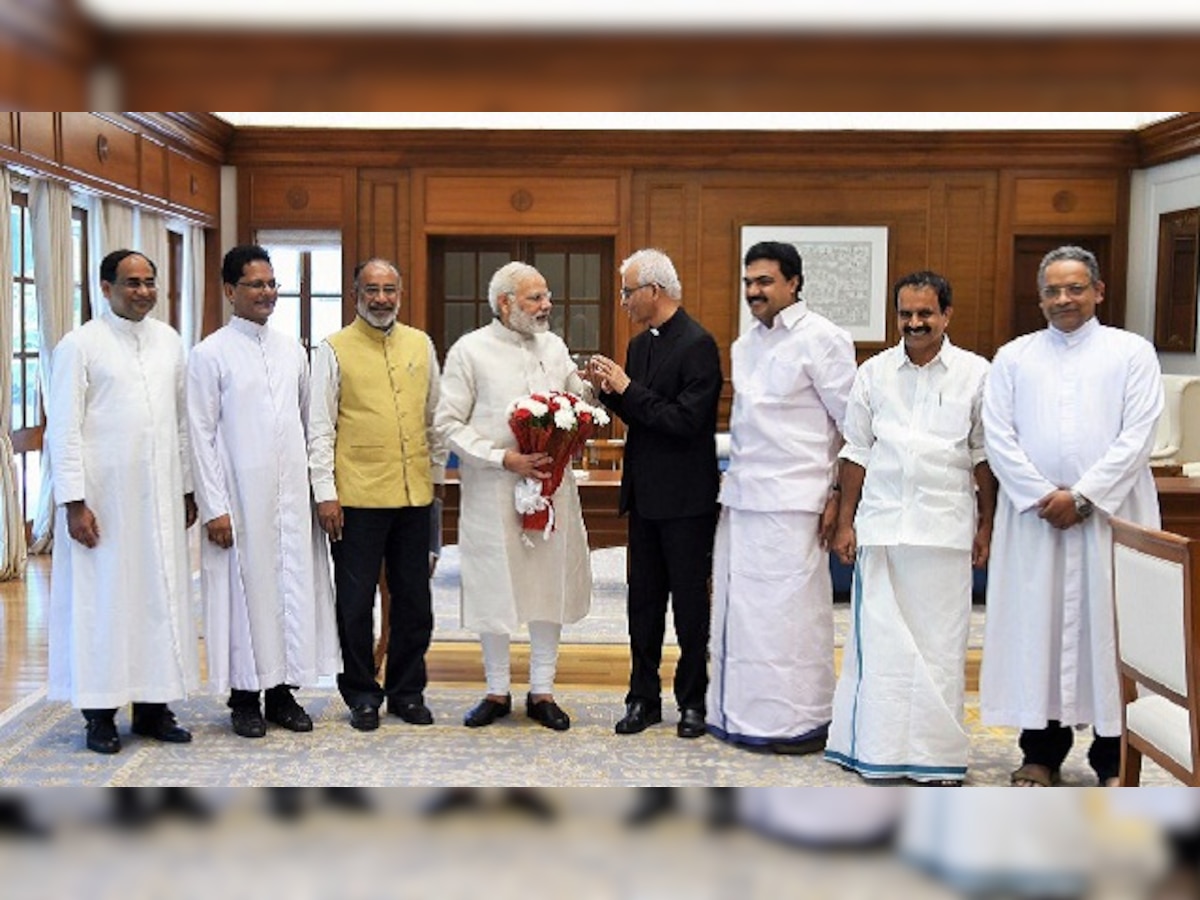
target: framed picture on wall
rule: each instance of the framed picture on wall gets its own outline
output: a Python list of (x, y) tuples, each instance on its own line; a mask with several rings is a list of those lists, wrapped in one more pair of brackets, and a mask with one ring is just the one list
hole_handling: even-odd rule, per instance
[(744, 333), (752, 327), (754, 320), (745, 301), (740, 279), (741, 261), (752, 244), (769, 240), (790, 243), (796, 247), (803, 261), (804, 281), (801, 296), (811, 308), (847, 330), (856, 344), (885, 342), (888, 315), (887, 250), (888, 230), (886, 226), (780, 226), (746, 225), (741, 228), (737, 306), (739, 310), (739, 333)]

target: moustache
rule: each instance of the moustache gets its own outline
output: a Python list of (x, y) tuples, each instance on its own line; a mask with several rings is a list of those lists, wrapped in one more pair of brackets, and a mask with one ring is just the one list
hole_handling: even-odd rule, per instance
[(903, 333), (906, 335), (922, 335), (931, 333), (931, 328), (928, 326), (922, 326), (920, 327), (907, 327), (903, 328)]

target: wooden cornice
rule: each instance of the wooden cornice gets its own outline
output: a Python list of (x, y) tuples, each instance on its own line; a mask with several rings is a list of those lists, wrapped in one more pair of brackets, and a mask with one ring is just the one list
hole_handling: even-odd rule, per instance
[(1187, 112), (1141, 129), (1137, 134), (1138, 166), (1145, 168), (1200, 154), (1200, 113)]
[(392, 167), (476, 167), (484, 163), (490, 168), (674, 168), (753, 171), (775, 170), (836, 171), (880, 168), (918, 170), (1013, 168), (1131, 169), (1138, 163), (1133, 132), (1123, 131), (1069, 132), (927, 132), (635, 131), (559, 131), (395, 130), (237, 128), (228, 146), (227, 163), (246, 166), (261, 165)]
[(236, 130), (232, 126), (208, 112), (123, 112), (123, 116), (147, 131), (173, 144), (178, 148), (220, 164), (224, 164), (228, 146)]

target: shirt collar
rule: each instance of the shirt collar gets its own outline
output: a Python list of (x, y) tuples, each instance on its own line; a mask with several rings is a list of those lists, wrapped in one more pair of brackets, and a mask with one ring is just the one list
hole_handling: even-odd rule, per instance
[(145, 330), (147, 321), (150, 316), (144, 317), (141, 321), (136, 321), (124, 318), (118, 315), (109, 308), (103, 314), (103, 318), (107, 321), (119, 332), (133, 335), (137, 335)]
[(901, 369), (908, 365), (914, 368), (927, 368), (934, 365), (939, 365), (944, 369), (948, 369), (950, 360), (956, 349), (951, 343), (949, 335), (944, 333), (942, 343), (936, 355), (924, 366), (917, 366), (911, 362), (904, 347), (902, 337), (898, 345), (898, 360), (896, 368)]
[(266, 333), (267, 325), (261, 325), (244, 318), (237, 316), (232, 316), (229, 322), (229, 326), (235, 330), (247, 336), (260, 341), (265, 337)]
[[(781, 310), (776, 316), (776, 321), (789, 331), (795, 328), (797, 324), (805, 318), (809, 311), (806, 300), (800, 299)], [(775, 329), (766, 325), (759, 320), (755, 320), (756, 326), (766, 333), (771, 333)]]
[(395, 322), (386, 330), (378, 329), (371, 325), (360, 315), (356, 314), (355, 318), (350, 327), (357, 329), (360, 333), (364, 334), (376, 341), (382, 344), (391, 334), (394, 330), (396, 326)]
[(1098, 319), (1094, 316), (1072, 332), (1064, 332), (1049, 324), (1047, 330), (1055, 341), (1068, 347), (1075, 347), (1092, 335), (1101, 327)]

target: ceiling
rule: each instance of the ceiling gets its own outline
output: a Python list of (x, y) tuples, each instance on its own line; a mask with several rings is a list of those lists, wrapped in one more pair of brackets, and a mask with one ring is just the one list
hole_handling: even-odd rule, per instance
[(396, 129), (451, 128), (496, 130), (515, 129), (592, 130), (769, 130), (773, 131), (864, 130), (938, 131), (943, 130), (1135, 130), (1178, 113), (1168, 112), (943, 112), (939, 113), (891, 112), (784, 112), (638, 113), (616, 112), (599, 113), (527, 112), (487, 113), (455, 112), (214, 112), (216, 116), (235, 126)]

